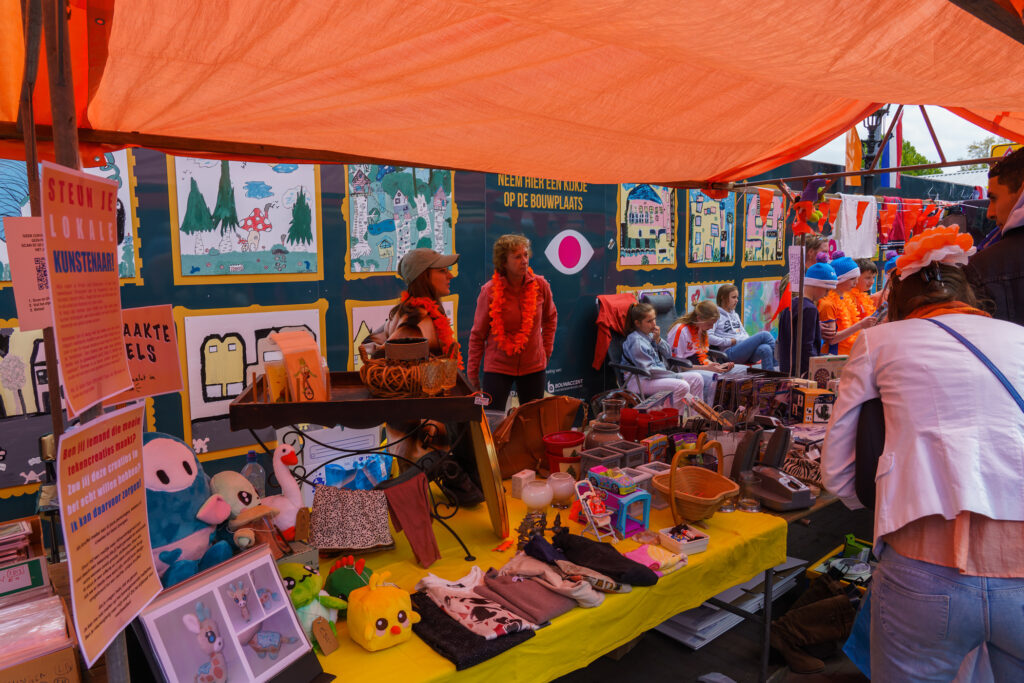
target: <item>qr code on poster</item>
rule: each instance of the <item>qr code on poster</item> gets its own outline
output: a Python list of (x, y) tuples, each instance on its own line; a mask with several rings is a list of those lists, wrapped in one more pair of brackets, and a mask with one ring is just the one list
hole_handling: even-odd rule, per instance
[(48, 273), (45, 258), (35, 256), (34, 261), (36, 277), (36, 284), (39, 291), (47, 290), (49, 288), (48, 279)]

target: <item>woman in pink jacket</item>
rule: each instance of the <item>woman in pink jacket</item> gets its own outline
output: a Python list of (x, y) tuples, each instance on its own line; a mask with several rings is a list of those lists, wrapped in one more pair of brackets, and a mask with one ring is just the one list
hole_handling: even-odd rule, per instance
[[(550, 286), (544, 278), (533, 273), (529, 266), (530, 242), (526, 237), (519, 235), (502, 235), (494, 246), (493, 258), (495, 269), (492, 279), (484, 285), (478, 298), (473, 327), (470, 334), (468, 374), (470, 382), (491, 396), (491, 407), (504, 411), (511, 387), (515, 384), (520, 404), (543, 397), (546, 385), (545, 370), (552, 352), (557, 320), (557, 315)], [(482, 384), (479, 379), (482, 360), (483, 366)]]

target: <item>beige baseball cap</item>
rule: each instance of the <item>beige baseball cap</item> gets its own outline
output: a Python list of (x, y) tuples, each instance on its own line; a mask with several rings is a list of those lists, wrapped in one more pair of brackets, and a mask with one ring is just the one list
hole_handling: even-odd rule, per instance
[(398, 265), (398, 273), (406, 283), (410, 284), (426, 270), (432, 268), (447, 268), (455, 264), (458, 260), (458, 254), (442, 255), (429, 248), (417, 248), (408, 252), (403, 256)]

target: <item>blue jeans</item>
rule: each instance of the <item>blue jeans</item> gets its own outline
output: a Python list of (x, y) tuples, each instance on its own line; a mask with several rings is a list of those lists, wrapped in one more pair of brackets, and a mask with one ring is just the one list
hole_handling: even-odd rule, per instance
[(755, 360), (760, 360), (762, 370), (776, 370), (775, 355), (775, 338), (768, 331), (761, 331), (734, 345), (723, 350), (730, 361), (742, 364), (750, 364)]
[(950, 681), (955, 676), (965, 656), (982, 643), (986, 643), (995, 681), (1024, 681), (1024, 578), (1000, 579), (961, 575), (958, 570), (907, 558), (886, 546), (872, 578), (871, 621), (871, 672), (873, 681), (885, 682)]

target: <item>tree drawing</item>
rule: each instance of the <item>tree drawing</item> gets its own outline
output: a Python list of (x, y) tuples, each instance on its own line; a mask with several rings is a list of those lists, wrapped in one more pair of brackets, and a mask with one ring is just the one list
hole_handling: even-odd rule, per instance
[(307, 244), (313, 241), (311, 229), (311, 209), (307, 201), (304, 191), (300, 189), (297, 197), (292, 209), (292, 218), (289, 227), (287, 238), (288, 243), (293, 245), (297, 243), (302, 244)]
[(0, 362), (0, 384), (9, 391), (17, 396), (21, 406), (21, 415), (27, 414), (26, 406), (22, 390), (26, 380), (25, 364), (23, 360), (12, 353), (8, 353)]
[(210, 211), (198, 187), (196, 180), (192, 177), (186, 210), (180, 230), (187, 234), (212, 231), (215, 227)]
[(216, 203), (212, 216), (214, 229), (219, 223), (222, 236), (228, 229), (235, 230), (239, 225), (236, 208), (233, 187), (230, 177), (229, 164), (228, 160), (221, 160), (221, 172)]

